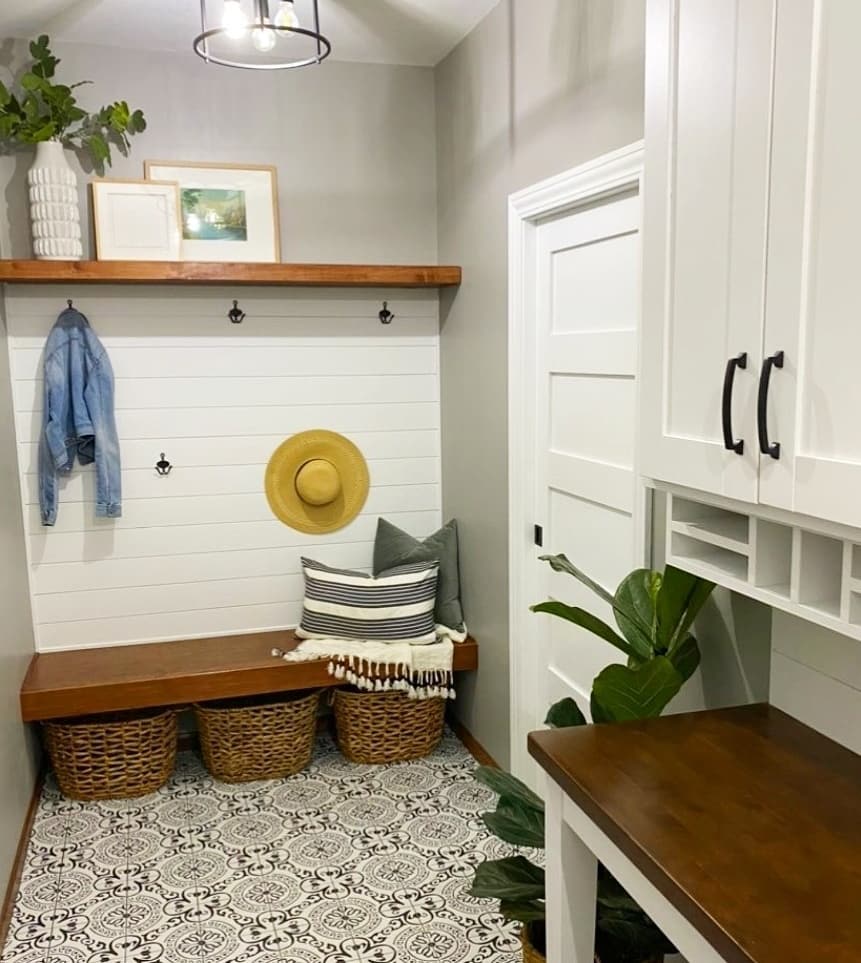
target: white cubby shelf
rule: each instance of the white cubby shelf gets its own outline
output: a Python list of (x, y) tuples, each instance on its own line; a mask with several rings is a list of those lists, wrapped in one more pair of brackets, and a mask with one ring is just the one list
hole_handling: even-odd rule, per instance
[(666, 555), (668, 563), (759, 601), (861, 641), (861, 533), (806, 518), (694, 493), (667, 490)]

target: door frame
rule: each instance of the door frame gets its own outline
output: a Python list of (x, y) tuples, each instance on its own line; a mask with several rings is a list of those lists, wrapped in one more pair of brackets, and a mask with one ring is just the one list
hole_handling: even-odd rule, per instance
[[(535, 291), (537, 228), (542, 221), (568, 212), (580, 206), (637, 188), (642, 198), (643, 184), (643, 143), (642, 139), (508, 196), (509, 269), (508, 391), (509, 444), (509, 636), (512, 773), (524, 777), (530, 768), (527, 747), (518, 737), (524, 722), (524, 693), (535, 692), (536, 677), (521, 641), (529, 637), (529, 605), (537, 601), (537, 569), (534, 552), (534, 507), (535, 467), (532, 460), (531, 427), (535, 422), (535, 332), (533, 302)], [(641, 487), (641, 497), (635, 498), (636, 555), (645, 558), (648, 515), (645, 485)], [(639, 390), (639, 329), (638, 325), (638, 394)], [(639, 477), (635, 451), (634, 474)]]

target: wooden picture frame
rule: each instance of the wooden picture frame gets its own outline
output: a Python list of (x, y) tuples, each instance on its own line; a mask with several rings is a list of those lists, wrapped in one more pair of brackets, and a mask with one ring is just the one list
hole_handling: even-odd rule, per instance
[(277, 172), (274, 165), (262, 165), (183, 161), (148, 160), (143, 163), (146, 180), (169, 180), (178, 182), (179, 186), (182, 245), (182, 260), (260, 263), (280, 263), (280, 241)]
[(90, 184), (97, 260), (164, 261), (179, 261), (181, 257), (181, 218), (179, 184), (173, 181), (103, 178), (92, 180)]

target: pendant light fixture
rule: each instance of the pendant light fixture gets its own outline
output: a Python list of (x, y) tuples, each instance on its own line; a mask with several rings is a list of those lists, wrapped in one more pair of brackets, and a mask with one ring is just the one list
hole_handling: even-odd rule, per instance
[(331, 52), (331, 44), (320, 30), (318, 0), (311, 0), (311, 22), (307, 25), (300, 22), (294, 0), (200, 0), (201, 31), (192, 44), (195, 52), (207, 62), (230, 67), (260, 70), (292, 69), (321, 63)]

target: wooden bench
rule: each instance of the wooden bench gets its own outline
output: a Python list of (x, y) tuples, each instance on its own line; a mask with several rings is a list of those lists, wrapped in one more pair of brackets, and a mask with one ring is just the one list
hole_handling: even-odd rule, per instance
[[(35, 654), (20, 690), (21, 717), (27, 722), (144, 708), (189, 704), (193, 702), (340, 685), (327, 671), (328, 660), (285, 662), (270, 655), (273, 648), (291, 650), (299, 644), (292, 630), (272, 632)], [(478, 665), (478, 645), (472, 638), (454, 646), (454, 671), (475, 670)]]

